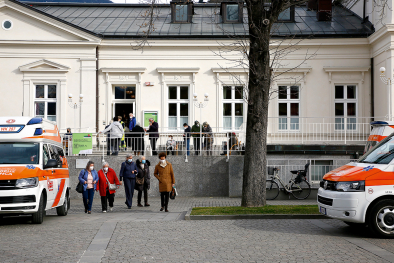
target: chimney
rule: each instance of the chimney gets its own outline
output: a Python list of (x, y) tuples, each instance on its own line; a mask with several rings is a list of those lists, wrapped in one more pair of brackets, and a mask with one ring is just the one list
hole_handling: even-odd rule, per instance
[(332, 0), (317, 0), (317, 17), (318, 21), (331, 21), (332, 15)]

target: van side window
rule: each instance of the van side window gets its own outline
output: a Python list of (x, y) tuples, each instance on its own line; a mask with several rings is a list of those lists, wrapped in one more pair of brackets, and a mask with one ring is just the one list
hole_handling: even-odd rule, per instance
[(43, 144), (43, 165), (45, 166), (50, 158), (48, 148), (49, 147), (45, 144), (44, 146)]
[(49, 150), (51, 155), (51, 159), (55, 159), (56, 160), (58, 164), (58, 168), (62, 167), (62, 158), (61, 158), (57, 149), (59, 147), (57, 147), (53, 145), (47, 145), (49, 146)]

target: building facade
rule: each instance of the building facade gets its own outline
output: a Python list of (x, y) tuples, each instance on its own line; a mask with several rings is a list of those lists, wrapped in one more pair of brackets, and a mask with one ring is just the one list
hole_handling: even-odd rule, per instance
[[(242, 131), (242, 124), (246, 122), (248, 69), (233, 62), (242, 59), (242, 54), (236, 51), (223, 52), (223, 47), (231, 47), (234, 42), (229, 36), (241, 36), (247, 34), (242, 19), (237, 24), (241, 12), (234, 18), (229, 12), (231, 8), (217, 4), (194, 4), (192, 15), (185, 9), (164, 5), (159, 7), (153, 30), (146, 45), (139, 47), (147, 17), (143, 15), (148, 7), (143, 5), (91, 4), (25, 4), (12, 0), (0, 0), (0, 85), (1, 116), (42, 116), (56, 122), (63, 133), (70, 126), (73, 131), (94, 132), (102, 130), (114, 116), (123, 116), (127, 122), (128, 113), (133, 113), (143, 126), (147, 126), (146, 118), (156, 116), (162, 131), (183, 130), (183, 123), (193, 124), (194, 120), (207, 121), (216, 132)], [(388, 105), (393, 101), (389, 96), (388, 86), (380, 80), (380, 68), (385, 66), (387, 74), (392, 72), (394, 63), (392, 53), (393, 24), (391, 10), (384, 21), (377, 20), (378, 13), (371, 8), (373, 27), (362, 19), (363, 10), (357, 4), (351, 11), (343, 7), (333, 7), (332, 21), (318, 21), (315, 11), (308, 11), (306, 6), (296, 7), (292, 14), (276, 25), (272, 43), (273, 49), (280, 40), (282, 49), (297, 43), (273, 70), (274, 79), (269, 110), (269, 143), (359, 143), (367, 139), (370, 119), (385, 119), (388, 115)], [(206, 93), (209, 100), (201, 111), (195, 105), (194, 93), (198, 102), (203, 102)], [(176, 12), (185, 12), (185, 19)], [(80, 93), (84, 97), (80, 103)]]

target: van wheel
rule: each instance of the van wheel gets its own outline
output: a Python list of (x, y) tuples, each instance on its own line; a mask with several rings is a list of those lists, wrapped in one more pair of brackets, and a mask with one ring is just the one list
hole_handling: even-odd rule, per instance
[(41, 193), (40, 199), (38, 211), (32, 215), (32, 223), (35, 224), (41, 224), (43, 222), (45, 210), (44, 197), (43, 193), (42, 195)]
[(379, 236), (383, 237), (394, 238), (394, 200), (390, 200), (386, 199), (387, 200), (382, 200), (375, 204), (370, 213), (369, 217), (369, 221), (368, 225), (369, 225), (373, 233)]
[(56, 208), (57, 214), (59, 216), (66, 216), (68, 213), (70, 200), (68, 199), (70, 199), (68, 193), (66, 193), (65, 199), (63, 205), (59, 207)]

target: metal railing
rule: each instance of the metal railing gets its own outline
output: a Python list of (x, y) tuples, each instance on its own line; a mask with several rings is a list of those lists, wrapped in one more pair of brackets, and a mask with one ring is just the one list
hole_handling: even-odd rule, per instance
[[(278, 167), (279, 169), (278, 175), (285, 183), (289, 182), (292, 177), (294, 177), (290, 171), (295, 170), (305, 170), (305, 164), (310, 163), (308, 170), (307, 176), (307, 180), (312, 184), (317, 186), (322, 179), (325, 174), (350, 162), (355, 161), (354, 159), (337, 159), (333, 160), (309, 159), (292, 159), (288, 160), (280, 159), (267, 159), (267, 166), (271, 166)], [(328, 164), (320, 164), (325, 161)], [(271, 177), (267, 175), (267, 178)]]
[[(238, 139), (246, 137), (241, 133), (216, 132), (206, 133), (188, 133), (173, 131), (171, 132), (160, 132), (156, 134), (125, 132), (124, 137), (120, 138), (115, 138), (112, 134), (91, 133), (93, 148), (93, 154), (98, 154), (103, 156), (108, 155), (118, 155), (125, 152), (137, 155), (144, 155), (149, 156), (158, 154), (158, 152), (165, 152), (169, 155), (181, 155), (188, 156), (192, 155), (213, 156), (226, 155), (226, 156), (243, 154), (245, 144)], [(63, 145), (66, 155), (72, 155), (72, 135), (62, 135), (62, 139)]]
[(267, 138), (269, 144), (274, 144), (278, 143), (285, 144), (311, 144), (315, 143), (334, 144), (364, 144), (367, 140), (371, 130), (370, 122), (372, 118), (346, 118), (342, 117), (332, 118), (310, 118), (278, 117), (276, 118), (269, 118)]

